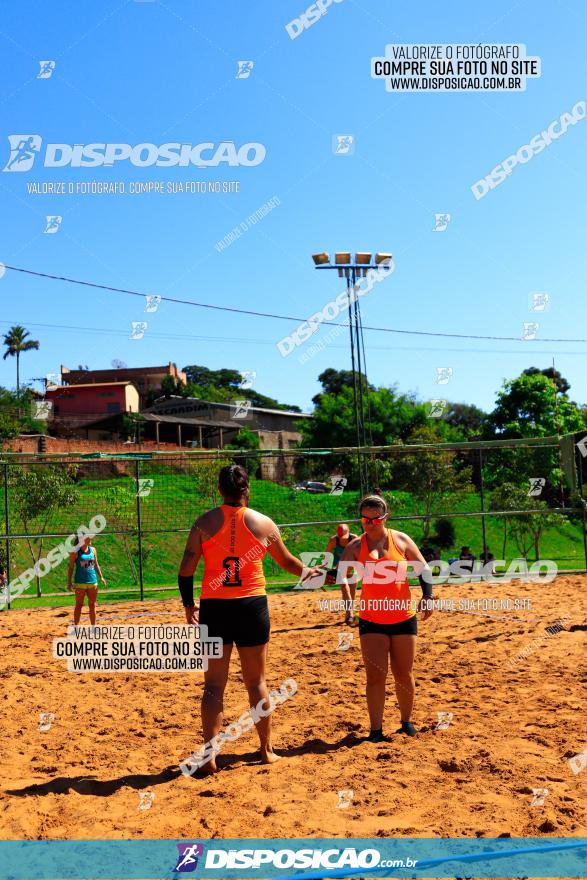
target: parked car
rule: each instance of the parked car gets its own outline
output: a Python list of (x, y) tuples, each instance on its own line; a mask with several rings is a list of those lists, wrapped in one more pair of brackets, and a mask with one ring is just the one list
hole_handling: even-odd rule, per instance
[(312, 494), (326, 493), (329, 491), (325, 483), (321, 482), (311, 481), (301, 481), (294, 486), (294, 489), (298, 491), (306, 491)]

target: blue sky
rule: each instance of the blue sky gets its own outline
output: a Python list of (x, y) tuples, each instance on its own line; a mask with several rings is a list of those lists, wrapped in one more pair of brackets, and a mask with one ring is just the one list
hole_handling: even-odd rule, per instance
[[(342, 289), (335, 273), (314, 272), (310, 254), (323, 250), (385, 250), (395, 254), (395, 273), (362, 300), (363, 323), (397, 329), (520, 337), (524, 321), (539, 321), (538, 341), (488, 342), (365, 332), (369, 381), (416, 392), (421, 399), (443, 397), (491, 408), (501, 383), (529, 366), (556, 365), (571, 382), (573, 399), (587, 403), (585, 343), (540, 343), (540, 337), (587, 337), (584, 259), (587, 121), (580, 122), (478, 202), (469, 187), (587, 94), (584, 51), (585, 5), (579, 0), (552, 2), (437, 3), (391, 4), (382, 0), (344, 0), (293, 41), (284, 26), (305, 9), (305, 1), (190, 3), (185, 0), (57, 2), (6, 7), (0, 29), (2, 51), (0, 159), (7, 163), (9, 133), (40, 133), (44, 143), (260, 142), (267, 147), (265, 162), (253, 168), (136, 168), (124, 161), (111, 168), (45, 168), (37, 162), (29, 173), (0, 173), (3, 226), (0, 259), (9, 265), (201, 302), (304, 317), (318, 310)], [(327, 367), (350, 367), (346, 333), (303, 365), (296, 354), (282, 359), (275, 344), (296, 325), (163, 302), (155, 314), (145, 315), (142, 299), (7, 273), (0, 280), (0, 331), (21, 322), (41, 344), (40, 350), (23, 356), (21, 375), (26, 378), (81, 364), (104, 369), (116, 358), (133, 367), (172, 361), (257, 371), (256, 390), (307, 409), (319, 389), (318, 374)], [(370, 77), (370, 58), (383, 55), (386, 43), (521, 43), (542, 60), (542, 74), (519, 93), (387, 93), (383, 82)], [(31, 181), (136, 181), (239, 180), (239, 194), (29, 195), (26, 188)], [(280, 205), (219, 254), (213, 245), (275, 195)], [(335, 156), (331, 138), (350, 133), (356, 141), (353, 156)], [(532, 291), (550, 292), (550, 310), (537, 316), (528, 311)], [(14, 386), (14, 361), (0, 361), (0, 385)], [(451, 222), (445, 233), (433, 233), (434, 214), (450, 212)], [(452, 367), (453, 377), (448, 386), (435, 385), (436, 367)], [(142, 340), (128, 339), (132, 320), (150, 324)], [(57, 234), (44, 234), (46, 214), (64, 217)], [(50, 79), (37, 79), (38, 61), (57, 61)], [(255, 61), (249, 79), (236, 79), (238, 60)]]

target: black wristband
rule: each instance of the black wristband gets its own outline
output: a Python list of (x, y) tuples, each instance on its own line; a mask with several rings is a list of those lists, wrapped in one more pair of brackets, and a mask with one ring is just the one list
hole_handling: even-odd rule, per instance
[(194, 579), (193, 576), (186, 576), (179, 574), (178, 577), (178, 585), (184, 607), (190, 607), (194, 605), (194, 587), (193, 583)]
[[(433, 598), (433, 586), (431, 580), (427, 578), (421, 573), (419, 576), (419, 581), (422, 589), (423, 597), (427, 599)], [(430, 579), (432, 577), (432, 572), (428, 568), (427, 572)]]

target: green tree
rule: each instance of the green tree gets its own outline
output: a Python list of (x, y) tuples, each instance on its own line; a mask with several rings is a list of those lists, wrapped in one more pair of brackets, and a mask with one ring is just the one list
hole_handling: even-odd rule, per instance
[[(487, 416), (485, 432), (487, 438), (517, 439), (556, 436), (558, 430), (561, 435), (581, 430), (584, 426), (582, 415), (575, 404), (564, 394), (555, 393), (555, 380), (541, 372), (526, 371), (516, 378), (504, 382), (503, 389), (498, 393), (495, 409)], [(559, 449), (537, 447), (532, 450), (524, 449), (505, 449), (493, 451), (487, 458), (486, 473), (489, 487), (508, 482), (519, 485), (526, 484), (531, 477), (543, 477), (548, 481), (545, 490), (546, 497), (552, 497), (560, 480)]]
[[(260, 440), (258, 435), (245, 427), (241, 427), (231, 443), (225, 444), (224, 448), (228, 450), (239, 450), (254, 451), (260, 449)], [(240, 465), (246, 470), (249, 477), (254, 476), (259, 470), (261, 458), (260, 454), (256, 455), (249, 454), (245, 456), (234, 456), (234, 463)]]
[(42, 423), (34, 419), (31, 408), (34, 399), (31, 389), (25, 389), (18, 394), (0, 387), (0, 448), (5, 440), (11, 439), (24, 432), (39, 433), (44, 429)]
[(189, 365), (182, 368), (188, 379), (188, 386), (182, 386), (180, 393), (184, 396), (191, 396), (215, 402), (226, 402), (230, 403), (237, 399), (245, 398), (251, 400), (252, 406), (274, 409), (288, 410), (300, 413), (300, 409), (297, 405), (284, 404), (251, 388), (243, 389), (241, 385), (243, 377), (241, 371), (225, 368), (215, 371), (200, 365)]
[(469, 440), (478, 437), (482, 434), (485, 425), (486, 417), (486, 413), (474, 404), (454, 403), (449, 403), (446, 415), (446, 422), (454, 428), (458, 430), (461, 435), (463, 440)]
[(128, 482), (107, 488), (104, 493), (104, 509), (108, 510), (108, 524), (113, 530), (118, 531), (127, 557), (134, 584), (139, 584), (136, 564), (130, 541), (132, 531), (136, 530), (136, 482), (128, 483)]
[(161, 394), (167, 398), (173, 395), (184, 396), (185, 385), (179, 380), (170, 375), (165, 375), (161, 382)]
[(531, 367), (523, 370), (523, 375), (543, 375), (553, 381), (557, 388), (558, 393), (567, 394), (571, 386), (567, 379), (562, 376), (560, 372), (553, 367), (549, 367), (540, 371), (537, 367)]
[[(316, 404), (312, 420), (303, 421), (301, 427), (303, 438), (303, 446), (320, 448), (329, 447), (357, 446), (353, 389), (349, 384), (342, 386), (337, 393), (324, 392), (313, 398)], [(417, 402), (413, 395), (398, 393), (395, 388), (370, 388), (369, 397), (370, 417), (368, 429), (374, 445), (387, 445), (407, 438), (416, 428), (424, 426), (427, 421), (426, 406)]]
[[(503, 534), (502, 559), (505, 559), (506, 545), (508, 536), (512, 538), (523, 558), (527, 559), (529, 550), (533, 547), (536, 560), (540, 559), (540, 540), (544, 529), (548, 526), (562, 525), (565, 521), (563, 517), (556, 513), (549, 511), (546, 502), (536, 497), (528, 496), (527, 492), (514, 484), (506, 482), (492, 492), (490, 500), (490, 510), (505, 512), (500, 518), (503, 524)], [(528, 511), (540, 509), (538, 513), (508, 514), (507, 511)]]
[(13, 325), (5, 335), (3, 342), (6, 348), (3, 358), (5, 360), (9, 357), (16, 357), (16, 391), (18, 396), (20, 390), (20, 355), (22, 352), (39, 349), (40, 342), (27, 338), (30, 334), (25, 328), (20, 325)]
[[(75, 483), (77, 471), (76, 466), (43, 464), (23, 467), (18, 469), (10, 468), (9, 473), (10, 498), (15, 507), (24, 531), (27, 535), (35, 534), (45, 534), (53, 514), (73, 505), (78, 499), (78, 492)], [(44, 539), (39, 537), (35, 545), (30, 537), (25, 537), (34, 567), (42, 555)], [(41, 596), (40, 579), (37, 575), (37, 596)]]
[[(322, 386), (322, 391), (313, 398), (314, 405), (319, 406), (321, 394), (338, 395), (346, 387), (353, 387), (353, 373), (349, 370), (337, 370), (333, 368), (328, 368), (317, 377)], [(375, 390), (374, 386), (370, 385), (363, 374), (359, 373), (358, 377), (359, 383), (364, 393)]]
[[(425, 517), (423, 525), (423, 541), (429, 538), (432, 513), (439, 508), (444, 501), (456, 493), (472, 490), (471, 478), (473, 473), (471, 467), (463, 465), (454, 451), (436, 448), (421, 448), (410, 450), (409, 443), (395, 456), (394, 481), (397, 488), (410, 493), (419, 504), (421, 512)], [(417, 429), (410, 437), (410, 444), (433, 444), (437, 442), (434, 430), (430, 427)]]

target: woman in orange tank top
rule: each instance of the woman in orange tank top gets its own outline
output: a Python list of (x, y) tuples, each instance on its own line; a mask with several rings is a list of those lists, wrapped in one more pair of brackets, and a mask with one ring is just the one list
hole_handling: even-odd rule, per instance
[[(193, 577), (201, 556), (204, 562), (198, 623), (208, 626), (208, 637), (221, 637), (223, 644), (223, 658), (210, 658), (205, 673), (201, 712), (206, 759), (202, 761), (199, 775), (208, 775), (217, 771), (215, 758), (222, 735), (224, 693), (228, 677), (231, 654), (235, 643), (239, 655), (244, 683), (247, 690), (251, 707), (256, 707), (261, 703), (264, 710), (270, 709), (269, 694), (265, 680), (265, 670), (270, 630), (269, 616), (262, 560), (266, 552), (285, 570), (305, 580), (323, 572), (319, 567), (305, 569), (302, 562), (291, 554), (284, 545), (277, 526), (270, 518), (249, 508), (249, 481), (246, 471), (235, 464), (220, 469), (218, 487), (223, 499), (222, 505), (206, 512), (195, 521), (188, 538), (178, 577), (178, 582), (188, 624), (198, 624), (197, 611), (194, 601)], [(261, 761), (269, 765), (279, 760), (272, 747), (270, 715), (268, 711), (255, 722), (260, 741)]]
[[(384, 739), (382, 728), (388, 669), (390, 665), (394, 677), (396, 694), (401, 714), (401, 731), (410, 736), (417, 734), (412, 719), (415, 684), (413, 674), (417, 629), (417, 611), (421, 610), (423, 622), (433, 611), (420, 601), (417, 605), (411, 596), (406, 569), (409, 562), (420, 563), (419, 572), (424, 599), (432, 599), (431, 580), (423, 575), (430, 571), (416, 544), (407, 534), (386, 528), (387, 505), (383, 497), (372, 495), (362, 499), (359, 508), (364, 534), (348, 544), (341, 558), (341, 563), (348, 563), (347, 570), (352, 567), (351, 562), (358, 562), (357, 574), (362, 583), (360, 598), (359, 627), (362, 653), (366, 672), (366, 693), (371, 729), (369, 740), (377, 743)], [(354, 598), (352, 585), (347, 583), (346, 588)]]

